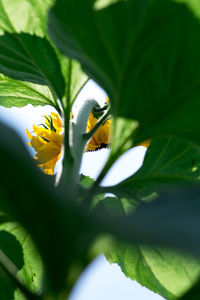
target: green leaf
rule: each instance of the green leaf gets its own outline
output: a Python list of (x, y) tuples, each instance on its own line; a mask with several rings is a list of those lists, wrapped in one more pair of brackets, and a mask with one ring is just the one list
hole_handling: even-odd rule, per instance
[(97, 210), (102, 209), (109, 213), (112, 216), (119, 216), (124, 215), (124, 209), (123, 204), (121, 200), (115, 197), (105, 197), (104, 195), (103, 199), (99, 199), (101, 200), (97, 203), (97, 207), (96, 208)]
[[(17, 33), (21, 32), (25, 33), (34, 34), (41, 37), (48, 36), (46, 32), (46, 24), (47, 12), (54, 2), (54, 0), (38, 0), (40, 1), (32, 0), (18, 0), (17, 2), (12, 0), (0, 0), (0, 33), (4, 32)], [(65, 57), (63, 57), (56, 51), (62, 69), (62, 73), (66, 84), (66, 93), (67, 97), (70, 97), (70, 103), (73, 103), (78, 93), (88, 79), (85, 73), (82, 71), (78, 62), (69, 60)], [(45, 41), (46, 47), (44, 47), (44, 43), (38, 46), (40, 58), (44, 65), (52, 64), (49, 67), (49, 71), (52, 71), (51, 86), (53, 85), (54, 90), (59, 89), (59, 91), (56, 91), (61, 100), (61, 95), (63, 95), (64, 83), (58, 67), (58, 64), (55, 60), (55, 55), (51, 56), (54, 52)], [(3, 106), (9, 107), (13, 105), (20, 107), (28, 103), (35, 105), (43, 105), (43, 97), (37, 94), (32, 94), (36, 101), (26, 99), (30, 91), (23, 89), (24, 99), (20, 96), (19, 102), (14, 101), (15, 95), (11, 95), (15, 92), (10, 92), (8, 103), (3, 99), (1, 102)], [(16, 82), (8, 88), (11, 90), (16, 86), (18, 91), (19, 89)], [(35, 45), (29, 51), (31, 55), (35, 46)], [(41, 57), (42, 50), (45, 55)], [(63, 103), (66, 107), (66, 103), (63, 99)], [(13, 50), (16, 54), (15, 46)], [(23, 78), (20, 79), (27, 80), (29, 79)], [(49, 85), (46, 81), (45, 79), (45, 84)], [(48, 90), (46, 94), (50, 94)], [(40, 84), (43, 84), (40, 79)], [(42, 86), (40, 91), (43, 91)], [(20, 87), (21, 92), (22, 87)], [(4, 74), (8, 74), (4, 72)]]
[(98, 7), (98, 2), (88, 0), (84, 1), (78, 0), (57, 0), (55, 6), (50, 10), (49, 21), (49, 31), (51, 37), (61, 52), (70, 57), (78, 60), (86, 73), (105, 89), (108, 93), (113, 107), (113, 111), (115, 115), (136, 120), (140, 123), (135, 140), (135, 145), (155, 136), (168, 134), (174, 136), (186, 137), (196, 143), (200, 144), (199, 131), (200, 87), (199, 79), (200, 63), (199, 10), (195, 0), (175, 1), (170, 0), (107, 1), (105, 5)]
[(66, 56), (59, 55), (59, 60), (61, 64), (62, 72), (65, 82), (66, 89), (65, 93), (67, 99), (63, 100), (64, 107), (67, 107), (67, 102), (71, 106), (76, 98), (78, 94), (88, 80), (88, 76), (82, 71), (80, 64), (76, 60), (72, 60), (65, 57)]
[(22, 107), (28, 104), (31, 104), (35, 106), (38, 105), (49, 105), (56, 106), (56, 104), (51, 92), (47, 86), (44, 86), (26, 82), (22, 81), (14, 80), (4, 76), (4, 75), (0, 74), (0, 106), (9, 107), (7, 108), (14, 106), (18, 107)]
[(111, 142), (111, 151), (113, 154), (117, 152), (118, 152), (118, 157), (124, 152), (129, 149), (133, 146), (133, 135), (138, 126), (138, 123), (135, 121), (129, 119), (123, 118), (117, 117), (119, 118), (113, 118), (113, 134)]
[[(166, 299), (176, 299), (192, 286), (200, 276), (200, 260), (193, 257), (185, 253), (166, 248), (151, 246), (145, 246), (141, 244), (133, 245), (117, 242), (105, 250), (106, 258), (112, 263), (117, 263), (121, 268), (124, 274), (133, 280), (137, 280), (142, 285), (161, 295)], [(114, 197), (107, 197), (99, 202), (96, 209), (103, 209), (108, 212), (112, 216), (122, 216), (130, 212), (127, 206), (125, 199), (118, 199)], [(130, 226), (127, 230), (131, 231), (133, 228)], [(173, 219), (170, 215), (169, 220)], [(134, 206), (132, 202), (132, 211)], [(187, 299), (193, 299), (192, 297)]]
[(200, 178), (200, 148), (192, 143), (184, 139), (179, 139), (171, 137), (162, 137), (160, 138), (153, 139), (147, 151), (142, 167), (133, 175), (119, 184), (113, 187), (107, 188), (107, 190), (117, 194), (117, 195), (124, 196), (129, 198), (140, 197), (156, 196), (161, 189), (174, 188), (179, 188), (199, 182)]
[[(69, 85), (68, 92), (68, 96), (70, 100), (71, 105), (72, 104), (76, 98), (78, 94), (88, 80), (88, 76), (83, 72), (80, 65), (77, 61), (73, 60), (69, 60), (68, 65), (68, 72), (66, 72), (66, 79), (68, 75), (68, 87)], [(67, 85), (67, 82), (66, 83)]]
[(15, 291), (15, 295), (13, 296), (15, 296), (14, 300), (27, 300), (27, 299), (23, 293), (18, 289)]
[(91, 177), (83, 175), (85, 174), (80, 174), (80, 179), (79, 179), (82, 186), (87, 189), (88, 188), (90, 188), (94, 182), (94, 178), (93, 180)]
[(50, 44), (45, 38), (41, 38), (36, 36), (22, 33), (20, 34), (14, 34), (6, 33), (0, 37), (0, 47), (1, 51), (0, 58), (0, 72), (14, 79), (22, 80), (45, 85), (49, 86), (54, 96), (61, 99), (64, 94), (64, 80), (61, 72), (59, 63), (56, 55), (54, 50)]
[[(199, 189), (175, 191), (166, 193), (162, 193), (159, 199), (151, 203), (142, 204), (135, 212), (119, 222), (118, 233), (124, 241), (129, 239), (130, 244), (121, 243), (117, 242), (112, 248), (108, 248), (105, 253), (111, 263), (118, 263), (125, 275), (154, 291), (158, 293), (167, 299), (176, 299), (195, 284), (200, 275), (200, 263), (199, 259), (194, 258), (183, 252), (173, 250), (174, 246), (179, 248), (181, 243), (184, 250), (188, 250), (193, 248), (195, 254), (199, 256), (198, 252), (197, 237), (200, 224), (199, 219), (200, 210), (199, 205)], [(118, 214), (124, 216), (124, 204), (122, 200), (112, 198), (112, 204), (116, 211), (112, 208), (109, 212), (114, 216)], [(144, 237), (152, 246), (145, 246), (139, 243)], [(107, 209), (110, 205), (109, 198), (102, 201), (103, 206)], [(172, 247), (172, 249), (155, 246), (156, 245), (167, 245)], [(119, 202), (122, 205), (123, 209), (119, 206)], [(111, 224), (114, 225), (114, 219)]]
[[(200, 275), (200, 260), (186, 254), (186, 253), (165, 248), (153, 246), (144, 246), (143, 244), (133, 243), (133, 245), (117, 242), (105, 250), (106, 256), (111, 263), (118, 263), (125, 275), (138, 282), (148, 288), (168, 299), (176, 299), (191, 287), (196, 281)], [(139, 230), (146, 231), (147, 237), (149, 233), (148, 228), (152, 226), (155, 235), (160, 234), (155, 244), (161, 244), (165, 239), (173, 243), (173, 240), (178, 239), (180, 243), (180, 228), (185, 231), (182, 242), (186, 244), (188, 241), (187, 231), (192, 223), (192, 215), (199, 214), (200, 210), (196, 207), (190, 208), (200, 199), (189, 198), (190, 192), (186, 192), (187, 196), (183, 200), (181, 196), (185, 194), (183, 190), (178, 196), (181, 197), (177, 201), (177, 195), (171, 194), (172, 199), (163, 200), (161, 197), (158, 202), (146, 204), (129, 217), (130, 222), (126, 229), (128, 233), (134, 232), (134, 228), (138, 233), (138, 239), (141, 239)], [(112, 216), (123, 216), (128, 213), (130, 216), (130, 201), (128, 207), (125, 199), (120, 199), (107, 197), (98, 203), (96, 210), (107, 212)], [(121, 220), (118, 230), (123, 232), (125, 241), (126, 232), (122, 228), (126, 222)], [(168, 226), (172, 222), (172, 227), (168, 229), (168, 235), (166, 227), (163, 232), (163, 226)], [(136, 206), (132, 199), (132, 212)], [(191, 220), (188, 219), (188, 215), (191, 215)], [(165, 235), (162, 241), (161, 234)], [(189, 214), (193, 208), (193, 214)], [(137, 217), (137, 213), (142, 214)], [(163, 209), (159, 211), (158, 207)], [(146, 216), (144, 212), (146, 209)], [(136, 223), (133, 221), (137, 219)], [(197, 224), (194, 225), (193, 230)], [(148, 205), (150, 210), (148, 211)], [(196, 245), (196, 249), (199, 247)]]
[[(15, 262), (12, 258), (12, 260), (18, 267), (19, 271), (18, 274), (23, 281), (26, 287), (30, 289), (33, 292), (37, 293), (41, 290), (42, 286), (43, 266), (43, 265), (42, 261), (34, 244), (29, 234), (18, 224), (13, 222), (8, 222), (10, 223), (5, 223), (0, 226), (0, 228), (5, 231), (4, 232), (8, 234), (12, 233), (12, 234), (14, 238), (14, 235), (23, 251), (23, 262), (24, 263), (19, 266), (18, 265), (20, 261), (17, 257)], [(11, 253), (16, 253), (16, 249), (14, 252), (12, 247), (11, 249)]]
[(0, 0), (0, 31), (1, 33), (5, 31), (10, 32), (21, 32), (21, 31), (32, 34), (36, 34), (43, 37), (46, 33), (46, 21), (47, 11), (52, 4), (53, 4), (54, 0), (19, 0), (15, 1), (11, 0)]
[(0, 249), (13, 263), (18, 269), (21, 269), (24, 264), (23, 254), (22, 252), (22, 248), (20, 244), (17, 240), (15, 236), (13, 234), (9, 233), (4, 230), (0, 230)]
[(179, 298), (179, 300), (191, 300), (189, 299), (198, 300), (199, 298), (199, 280), (197, 280), (197, 282), (193, 285), (191, 289), (184, 294), (184, 295)]
[(177, 299), (177, 297), (181, 295), (196, 282), (200, 274), (200, 261), (186, 254), (179, 252), (157, 247), (150, 247), (139, 245), (134, 247), (123, 244), (116, 244), (116, 248), (108, 252), (107, 257), (111, 263), (118, 263), (126, 276), (134, 280), (136, 280), (142, 285), (161, 295), (166, 299)]
[(14, 294), (17, 287), (14, 283), (11, 278), (4, 270), (5, 265), (8, 265), (10, 269), (14, 276), (16, 276), (20, 273), (17, 272), (22, 268), (24, 264), (24, 260), (22, 246), (13, 234), (1, 229), (0, 232), (0, 275), (1, 273), (0, 280), (0, 294), (2, 299), (11, 300), (15, 299), (14, 298)]

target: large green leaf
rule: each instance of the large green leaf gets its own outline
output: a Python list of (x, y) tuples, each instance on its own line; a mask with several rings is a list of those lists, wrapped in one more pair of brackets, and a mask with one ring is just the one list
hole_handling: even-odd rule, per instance
[[(137, 205), (138, 197), (142, 197), (145, 200), (149, 200), (159, 196), (160, 190), (174, 187), (179, 189), (184, 186), (194, 184), (199, 181), (200, 149), (196, 146), (187, 140), (168, 137), (159, 138), (153, 139), (148, 149), (142, 166), (139, 171), (118, 185), (104, 189), (108, 192), (113, 192), (120, 197), (113, 202), (115, 209), (122, 203), (124, 212), (129, 213), (134, 211)], [(145, 286), (160, 294), (167, 299), (174, 299), (182, 294), (195, 283), (199, 275), (200, 269), (199, 261), (193, 259), (183, 254), (163, 249), (152, 247), (145, 247), (141, 245), (133, 247), (126, 245), (118, 245), (108, 255), (109, 261), (118, 263), (121, 267), (123, 272), (129, 277), (136, 280)], [(190, 206), (190, 199), (188, 195), (188, 206)], [(110, 201), (103, 204), (108, 206)], [(173, 217), (169, 215), (169, 221)]]
[[(0, 73), (0, 105), (5, 107), (9, 107), (14, 106), (21, 107), (27, 104), (38, 105), (51, 105), (57, 108), (56, 98), (52, 90), (48, 87), (44, 85), (35, 84), (30, 82), (17, 80), (7, 77)], [(59, 61), (61, 65), (62, 70), (62, 75), (59, 73), (61, 82), (63, 82), (62, 76), (63, 74), (63, 77), (65, 81), (66, 92), (65, 90), (66, 97), (62, 101), (65, 107), (67, 105), (68, 100), (71, 106), (76, 97), (83, 86), (87, 82), (88, 78), (85, 73), (81, 70), (79, 62), (73, 61), (59, 55)], [(36, 70), (34, 71), (30, 68), (30, 81), (38, 81), (34, 79), (34, 72), (36, 72), (36, 77), (38, 73)], [(28, 77), (24, 78), (25, 74), (18, 74), (16, 77), (23, 79), (28, 80)], [(41, 79), (41, 77), (37, 79), (41, 83), (46, 80), (46, 82), (48, 85), (48, 78)], [(55, 74), (52, 74), (52, 79), (57, 85), (57, 80)], [(52, 62), (50, 57), (49, 64), (49, 70), (51, 70), (53, 61)], [(3, 69), (4, 73), (10, 75), (10, 71)], [(14, 47), (11, 51), (15, 51)], [(52, 66), (55, 68), (55, 65)], [(16, 71), (11, 70), (12, 72)], [(16, 63), (18, 64), (18, 60)]]
[[(13, 234), (12, 230), (9, 232), (5, 229), (6, 225), (1, 225), (0, 236), (0, 294), (2, 299), (11, 300), (16, 299), (14, 300), (37, 299), (34, 295), (24, 288), (27, 292), (27, 298), (22, 294), (18, 288), (19, 286), (23, 286), (25, 285), (29, 287), (34, 291), (38, 291), (40, 289), (33, 289), (34, 282), (28, 284), (26, 280), (30, 274), (26, 273), (19, 272), (20, 269), (24, 270), (28, 270), (27, 267), (33, 267), (35, 263), (34, 251), (34, 247), (29, 248), (29, 252), (33, 250), (32, 255), (33, 261), (27, 263), (26, 255), (27, 253), (24, 239), (20, 241), (16, 238), (15, 234)], [(38, 270), (41, 269), (41, 265), (36, 272), (34, 267), (33, 269), (36, 273), (35, 276), (37, 277), (39, 274)], [(14, 228), (18, 228), (20, 227), (15, 225)], [(3, 226), (5, 228), (2, 230)], [(41, 286), (41, 280), (40, 283)]]
[[(42, 261), (34, 244), (29, 234), (18, 224), (13, 222), (5, 223), (0, 226), (0, 228), (7, 234), (12, 234), (17, 240), (23, 251), (22, 260), (23, 263), (19, 266), (18, 265), (20, 260), (16, 258), (16, 262), (12, 259), (13, 263), (17, 266), (19, 270), (18, 274), (23, 281), (26, 286), (33, 292), (37, 293), (41, 290), (42, 286), (43, 265)], [(11, 247), (11, 253), (17, 254), (16, 250), (14, 251)]]
[(34, 35), (24, 34), (25, 33), (18, 34), (14, 34), (6, 33), (0, 37), (0, 72), (11, 78), (46, 85), (50, 88), (52, 93), (58, 98), (62, 99), (64, 92), (65, 86), (63, 77), (60, 69), (60, 65), (54, 50), (50, 44), (45, 38), (41, 38)]
[(142, 167), (133, 175), (116, 186), (106, 188), (106, 190), (114, 192), (118, 195), (130, 198), (139, 197), (147, 197), (153, 193), (154, 195), (158, 194), (161, 189), (174, 188), (180, 188), (184, 186), (193, 184), (198, 182), (200, 178), (200, 148), (187, 140), (170, 137), (162, 137), (153, 139), (147, 151)]
[(11, 300), (15, 299), (14, 298), (14, 293), (17, 287), (14, 283), (4, 271), (3, 266), (5, 267), (5, 264), (10, 264), (10, 268), (15, 275), (16, 277), (18, 272), (24, 265), (24, 260), (23, 256), (22, 247), (19, 242), (13, 234), (9, 233), (4, 230), (0, 230), (0, 275), (1, 273), (0, 280), (0, 294), (2, 299)]
[(57, 0), (55, 6), (50, 10), (49, 27), (50, 35), (57, 46), (64, 54), (77, 59), (81, 62), (83, 69), (107, 91), (113, 105), (114, 114), (136, 120), (140, 123), (135, 140), (136, 144), (158, 135), (167, 134), (186, 137), (200, 144), (199, 131), (200, 85), (199, 81), (200, 61), (199, 53), (200, 45), (199, 33), (200, 29), (198, 3), (194, 0), (176, 1), (169, 0), (104, 1), (108, 5), (99, 6), (98, 2), (88, 0), (84, 1), (78, 0)]
[[(170, 246), (188, 244), (189, 251), (191, 241), (198, 232), (199, 223), (198, 218), (200, 212), (199, 205), (199, 190), (186, 190), (184, 191), (174, 192), (163, 194), (156, 202), (141, 205), (135, 213), (124, 220), (119, 221), (118, 233), (123, 232), (125, 241), (125, 236), (130, 236), (135, 232), (138, 237), (134, 237), (135, 241), (139, 241), (142, 236), (146, 235), (146, 239), (153, 245), (148, 247), (136, 242), (135, 245), (123, 244), (118, 242), (111, 247), (105, 252), (107, 257), (111, 263), (118, 263), (125, 274), (127, 276), (166, 298), (167, 299), (176, 299), (195, 284), (200, 275), (200, 263), (199, 259), (194, 258), (183, 252), (175, 251), (171, 249), (155, 246), (167, 242)], [(122, 199), (115, 199), (114, 197), (103, 199), (100, 203), (99, 208), (105, 207), (107, 212), (109, 207), (109, 213), (114, 216), (118, 213), (124, 216), (126, 209), (126, 202)], [(198, 286), (193, 291), (193, 295), (198, 295)], [(199, 247), (195, 241), (194, 250), (198, 252)], [(187, 235), (191, 229), (190, 237)], [(127, 233), (125, 232), (126, 227)]]
[(107, 255), (108, 260), (112, 263), (118, 263), (126, 276), (138, 281), (142, 285), (161, 295), (166, 299), (175, 299), (189, 289), (197, 280), (200, 274), (200, 261), (194, 258), (180, 252), (154, 247), (150, 247), (139, 245), (134, 247), (123, 244), (116, 244), (116, 248), (109, 252)]
[[(1, 225), (0, 236), (0, 295), (2, 299), (13, 300), (38, 299), (28, 291), (27, 298), (19, 289), (18, 279), (22, 284), (22, 285), (29, 289), (33, 292), (38, 293), (41, 288), (41, 284), (42, 264), (41, 260), (29, 236), (18, 224), (14, 223), (5, 223)], [(8, 272), (5, 272), (6, 268)]]
[[(117, 263), (121, 268), (125, 275), (145, 286), (150, 289), (168, 299), (176, 299), (191, 287), (196, 281), (200, 275), (200, 260), (181, 252), (165, 248), (153, 246), (146, 246), (139, 244), (133, 245), (117, 242), (106, 250), (105, 253), (108, 260), (112, 263)], [(132, 200), (132, 210), (130, 207), (130, 200), (129, 202), (124, 199), (111, 198), (107, 197), (99, 202), (96, 209), (105, 209), (112, 216), (120, 215), (122, 216), (134, 209), (136, 205)], [(132, 232), (134, 224), (126, 229)], [(162, 222), (162, 219), (157, 223), (161, 222), (161, 227), (165, 223), (166, 219)], [(155, 208), (155, 218), (158, 218), (158, 216)], [(170, 223), (172, 217), (168, 215)], [(159, 226), (158, 228), (162, 233), (162, 230)], [(155, 222), (154, 219), (149, 222)], [(147, 212), (146, 218), (149, 217)], [(186, 224), (189, 220), (185, 220)], [(137, 226), (135, 230), (139, 230)], [(175, 226), (173, 230), (177, 230)], [(121, 226), (124, 226), (121, 221)], [(188, 200), (188, 206), (189, 204), (189, 198)], [(177, 223), (179, 220), (178, 216)]]
[(42, 36), (46, 33), (46, 17), (48, 8), (53, 4), (54, 0), (0, 0), (0, 33), (5, 31), (10, 32), (21, 32), (21, 31), (32, 34), (36, 34)]
[(35, 106), (38, 105), (49, 105), (56, 106), (56, 103), (54, 98), (53, 97), (51, 92), (48, 87), (43, 85), (39, 85), (22, 81), (14, 80), (5, 76), (1, 74), (0, 75), (0, 106), (9, 107), (15, 106), (18, 107), (22, 107), (28, 104), (31, 104)]
[[(194, 184), (199, 181), (200, 149), (196, 146), (187, 140), (168, 137), (154, 139), (149, 147), (142, 167), (138, 172), (121, 183), (113, 187), (102, 188), (104, 192), (112, 192), (119, 196), (119, 200), (111, 197), (112, 201), (108, 198), (100, 202), (104, 207), (113, 207), (110, 211), (113, 214), (116, 210), (122, 214), (133, 212), (137, 206), (138, 197), (142, 197), (146, 200), (157, 197), (161, 189), (174, 188), (180, 188), (186, 185)], [(191, 258), (186, 255), (163, 249), (152, 247), (146, 247), (139, 245), (134, 247), (127, 245), (123, 245), (117, 244), (116, 248), (111, 251), (108, 255), (109, 261), (117, 263), (121, 266), (123, 272), (129, 277), (137, 281), (168, 299), (174, 299), (182, 294), (195, 283), (199, 275), (200, 269), (199, 261)], [(173, 218), (177, 218), (177, 223), (172, 230), (176, 231), (179, 221), (178, 212)], [(190, 197), (188, 194), (188, 206), (190, 206)], [(158, 228), (162, 233), (162, 230), (159, 223)], [(169, 215), (169, 222), (172, 218), (171, 214)], [(159, 216), (155, 212), (155, 219)], [(183, 218), (187, 225), (188, 220)], [(162, 222), (162, 216), (159, 217), (161, 222)], [(182, 209), (180, 204), (180, 215)], [(170, 213), (174, 214), (173, 209)], [(200, 213), (198, 209), (196, 213)]]
[[(26, 33), (35, 34), (42, 37), (46, 36), (46, 17), (48, 8), (53, 4), (54, 0), (37, 1), (35, 0), (27, 1), (29, 0), (8, 0), (10, 1), (0, 0), (0, 31), (4, 32), (17, 33), (21, 32)], [(47, 78), (43, 68), (48, 69), (49, 74), (51, 71), (50, 79), (33, 78), (35, 71), (31, 68), (29, 68), (29, 74), (10, 74), (6, 69), (0, 70), (5, 74), (17, 79), (35, 82), (42, 84), (46, 84), (51, 87), (53, 86), (53, 92), (56, 91), (60, 99), (64, 92), (64, 84), (56, 57), (46, 40), (38, 42), (38, 48), (39, 62), (38, 66)], [(45, 88), (32, 85), (33, 94), (30, 93), (30, 88), (27, 89), (19, 83), (14, 81), (5, 83), (9, 90), (9, 96), (6, 102), (6, 98), (2, 99), (0, 104), (7, 107), (14, 106), (20, 107), (29, 103), (36, 105), (42, 105), (49, 104), (55, 106), (55, 103), (51, 102), (52, 94)], [(62, 73), (66, 84), (66, 95), (69, 101), (73, 102), (81, 88), (86, 82), (88, 78), (82, 71), (79, 64), (75, 61), (64, 58), (57, 52), (62, 69)], [(21, 54), (24, 53), (23, 48), (29, 52), (25, 56), (29, 54), (31, 62), (26, 61), (22, 73), (27, 69), (27, 62), (30, 67), (33, 63), (35, 43), (38, 38), (32, 37), (34, 45), (29, 47), (22, 39), (22, 35), (17, 36), (22, 47), (17, 47)], [(17, 41), (11, 45), (11, 56), (14, 60), (14, 53), (16, 56), (16, 47)], [(49, 94), (50, 99), (45, 99), (38, 93), (37, 89), (41, 90), (42, 94)], [(16, 57), (17, 66), (22, 59), (22, 57)], [(5, 49), (6, 53), (8, 54), (8, 48)], [(15, 101), (17, 97), (19, 97), (18, 101)]]

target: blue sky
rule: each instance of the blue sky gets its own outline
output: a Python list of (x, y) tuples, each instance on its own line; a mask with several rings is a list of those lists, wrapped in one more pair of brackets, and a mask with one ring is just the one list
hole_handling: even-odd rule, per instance
[[(142, 287), (136, 282), (126, 277), (121, 271), (118, 265), (108, 263), (104, 256), (101, 255), (95, 259), (82, 275), (76, 285), (70, 298), (70, 300), (131, 300), (160, 300), (164, 298)], [(30, 105), (20, 109), (16, 108), (7, 109), (0, 107), (0, 120), (6, 123), (17, 131), (25, 142), (29, 141), (25, 132), (26, 127), (30, 132), (32, 129), (32, 123), (40, 124), (42, 119), (42, 115), (48, 114), (52, 111), (52, 107), (39, 107), (35, 108)], [(117, 183), (134, 173), (141, 165), (146, 151), (144, 147), (140, 146), (130, 150), (117, 161), (105, 178), (102, 184), (105, 185), (112, 185)], [(109, 153), (108, 149), (103, 149), (96, 152), (85, 153), (84, 156), (80, 172), (93, 178), (97, 176), (104, 164)], [(97, 86), (94, 82), (89, 81), (78, 97), (76, 104), (78, 106), (79, 101), (84, 101), (84, 99), (92, 97), (103, 103), (107, 96), (104, 91)], [(27, 146), (30, 151), (31, 149)]]

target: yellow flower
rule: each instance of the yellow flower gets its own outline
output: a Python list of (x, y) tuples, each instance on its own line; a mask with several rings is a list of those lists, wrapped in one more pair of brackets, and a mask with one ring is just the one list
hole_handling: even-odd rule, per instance
[[(63, 140), (63, 131), (62, 122), (58, 114), (54, 113), (51, 113), (51, 116), (45, 116), (45, 124), (41, 124), (40, 126), (33, 125), (33, 132), (35, 133), (34, 137), (26, 128), (27, 137), (31, 140), (27, 144), (33, 147), (36, 152), (34, 159), (36, 160), (38, 167), (42, 168), (45, 174), (53, 175), (55, 166), (61, 155), (61, 148)], [(87, 144), (85, 151), (93, 151), (108, 147), (110, 143), (111, 125), (111, 120), (107, 120), (106, 122), (99, 127)], [(88, 119), (86, 132), (89, 132), (95, 125), (99, 120), (93, 116), (95, 115), (91, 112)], [(145, 147), (149, 147), (150, 141), (148, 140), (143, 143), (139, 144)], [(105, 101), (109, 102), (108, 97)]]
[(37, 162), (38, 166), (43, 169), (44, 173), (51, 175), (53, 175), (55, 166), (61, 155), (61, 148), (63, 137), (62, 132), (63, 134), (62, 122), (58, 114), (54, 113), (51, 113), (51, 116), (45, 116), (45, 123), (43, 126), (44, 128), (37, 126), (33, 125), (33, 130), (36, 136), (33, 136), (27, 129), (26, 131), (27, 135), (30, 140), (27, 144), (33, 147), (36, 152), (34, 158)]
[[(100, 126), (89, 141), (86, 147), (86, 152), (91, 151), (99, 150), (103, 148), (107, 148), (109, 146), (110, 142), (111, 124), (111, 120), (107, 120), (104, 124)], [(94, 113), (90, 113), (87, 125), (87, 129), (86, 132), (89, 132), (95, 125), (98, 121), (98, 119), (94, 117)], [(109, 98), (106, 98), (106, 102), (109, 103)]]
[[(100, 126), (89, 141), (86, 147), (86, 152), (98, 150), (103, 148), (107, 148), (110, 143), (110, 138), (111, 124), (111, 120), (107, 120), (104, 124)], [(93, 113), (90, 113), (87, 125), (87, 131), (85, 132), (89, 132), (95, 125), (98, 121), (98, 119), (94, 117)]]

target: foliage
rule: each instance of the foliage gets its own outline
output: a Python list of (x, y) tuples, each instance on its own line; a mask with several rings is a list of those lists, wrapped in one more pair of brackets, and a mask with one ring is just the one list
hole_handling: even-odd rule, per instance
[[(16, 133), (1, 123), (0, 138), (1, 175), (0, 189), (0, 297), (6, 300), (42, 299), (66, 299), (81, 273), (98, 253), (103, 251), (110, 262), (117, 262), (126, 275), (168, 299), (199, 299), (200, 257), (200, 134), (199, 116), (200, 106), (200, 34), (200, 12), (198, 0), (55, 0), (0, 0), (0, 105), (6, 107), (32, 105), (51, 105), (62, 116), (64, 131), (64, 153), (62, 174), (53, 176), (44, 174), (36, 165)], [(98, 178), (94, 180), (79, 173), (82, 156), (90, 140), (110, 119), (112, 128), (110, 156)], [(101, 187), (101, 181), (118, 158), (129, 149), (149, 140), (151, 141), (143, 165), (139, 171), (117, 185), (108, 187)], [(71, 109), (76, 97), (89, 78), (94, 79), (109, 94), (110, 104), (101, 109), (95, 99), (85, 100), (77, 116), (73, 119)], [(94, 112), (99, 116), (91, 130), (87, 132), (88, 117)], [(101, 248), (98, 242), (106, 233), (108, 238)], [(48, 143), (43, 136), (43, 144)], [(104, 195), (112, 192), (112, 197)]]

